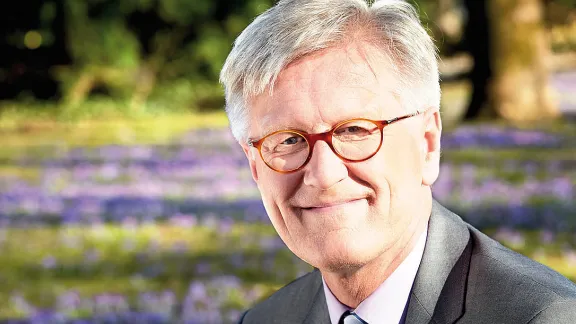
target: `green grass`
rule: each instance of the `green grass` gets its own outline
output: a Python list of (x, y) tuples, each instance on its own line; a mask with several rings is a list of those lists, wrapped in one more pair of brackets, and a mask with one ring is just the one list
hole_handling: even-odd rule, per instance
[[(60, 122), (103, 121), (114, 119), (131, 120), (148, 119), (161, 116), (174, 115), (182, 115), (196, 112), (190, 107), (168, 103), (149, 102), (138, 107), (130, 107), (129, 102), (104, 96), (94, 96), (79, 105), (67, 105), (64, 103), (52, 101), (36, 101), (32, 99), (28, 99), (16, 101), (0, 101), (0, 117), (3, 126), (25, 123), (31, 121), (46, 121), (48, 120)], [(222, 109), (212, 109), (213, 112)]]
[(576, 155), (576, 148), (546, 148), (530, 147), (510, 148), (502, 149), (481, 147), (483, 148), (463, 148), (456, 150), (447, 150), (442, 152), (443, 159), (455, 163), (470, 163), (474, 164), (497, 163), (511, 160), (540, 161), (544, 162), (546, 161), (573, 160)]
[[(42, 171), (38, 168), (24, 168), (19, 166), (15, 166), (11, 163), (6, 165), (0, 165), (0, 179), (8, 179), (10, 178), (24, 180), (29, 182), (38, 180)], [(2, 151), (0, 149), (0, 156)]]
[[(134, 301), (139, 292), (171, 289), (182, 299), (191, 280), (207, 280), (211, 275), (232, 274), (240, 278), (245, 288), (254, 288), (264, 296), (284, 285), (307, 267), (286, 249), (276, 252), (263, 251), (259, 241), (277, 236), (271, 226), (238, 223), (229, 232), (223, 233), (204, 227), (183, 228), (166, 224), (156, 224), (134, 228), (118, 225), (106, 225), (98, 227), (57, 227), (29, 229), (0, 229), (0, 284), (0, 318), (11, 318), (25, 315), (14, 306), (11, 298), (19, 293), (36, 306), (53, 307), (55, 299), (64, 292), (74, 290), (87, 297), (103, 293), (115, 293), (127, 296)], [(0, 118), (0, 177), (6, 179), (13, 177), (30, 181), (39, 179), (40, 167), (21, 167), (14, 164), (20, 156), (42, 159), (59, 145), (61, 149), (107, 145), (166, 144), (193, 129), (223, 127), (229, 126), (223, 111), (198, 114), (182, 111), (156, 111), (128, 112), (105, 102), (88, 102), (85, 111), (62, 112), (57, 105), (17, 104), (3, 108)], [(576, 237), (569, 233), (557, 235), (552, 242), (543, 242), (539, 231), (522, 231), (523, 242), (501, 240), (504, 244), (557, 270), (576, 282), (576, 262), (570, 253), (576, 249)], [(553, 149), (539, 148), (503, 149), (481, 148), (467, 148), (443, 152), (443, 159), (452, 163), (469, 163), (480, 166), (494, 165), (509, 160), (543, 161), (572, 160), (576, 153), (575, 147)], [(517, 170), (507, 170), (479, 167), (479, 176), (490, 174), (497, 178), (516, 183), (524, 181), (524, 174)], [(450, 104), (460, 100), (467, 89), (464, 84), (444, 88), (444, 103)], [(576, 126), (568, 123), (555, 123), (537, 126), (543, 130), (569, 135), (576, 133)], [(231, 292), (230, 305), (242, 309), (247, 307), (247, 302)], [(237, 268), (230, 259), (241, 255), (245, 266)], [(204, 273), (196, 267), (202, 264), (210, 264), (210, 273)], [(495, 235), (496, 231), (488, 229), (489, 234)]]
[[(205, 127), (211, 128), (228, 126), (228, 121), (222, 108), (208, 109), (203, 112), (199, 112), (186, 107), (151, 102), (135, 110), (130, 108), (124, 102), (103, 97), (94, 97), (77, 107), (68, 107), (58, 103), (30, 101), (0, 102), (0, 134), (3, 146), (18, 147), (49, 144), (88, 145), (164, 143), (184, 132), (192, 129)], [(471, 89), (469, 81), (442, 83), (442, 102), (441, 109), (446, 132), (459, 125), (459, 120)], [(575, 134), (576, 124), (567, 122), (557, 121), (533, 124), (510, 124), (504, 121), (490, 121), (491, 124), (531, 129), (537, 129), (564, 134)]]
[[(191, 280), (208, 280), (211, 275), (231, 274), (240, 278), (247, 288), (255, 287), (264, 297), (296, 276), (298, 269), (310, 269), (305, 265), (296, 261), (295, 257), (285, 248), (272, 253), (261, 249), (260, 240), (273, 238), (277, 235), (271, 225), (238, 223), (225, 233), (201, 226), (186, 229), (168, 224), (133, 227), (105, 225), (94, 227), (21, 229), (4, 229), (4, 239), (0, 247), (0, 264), (4, 265), (1, 275), (3, 288), (0, 292), (0, 318), (16, 317), (22, 315), (11, 302), (11, 295), (20, 294), (36, 306), (52, 307), (57, 296), (73, 289), (85, 298), (103, 293), (122, 294), (135, 301), (137, 294), (144, 291), (160, 291), (171, 289), (182, 299)], [(576, 262), (565, 256), (562, 251), (576, 248), (576, 238), (569, 234), (559, 234), (550, 242), (542, 242), (541, 233), (536, 231), (522, 231), (523, 244), (502, 242), (519, 252), (544, 263), (576, 281)], [(245, 261), (245, 267), (233, 267), (226, 261), (233, 255), (241, 255)], [(194, 266), (200, 263), (209, 263), (211, 267), (210, 273), (200, 273)], [(164, 271), (154, 276), (148, 272), (155, 267), (161, 267)], [(51, 265), (42, 265), (49, 257), (57, 261)], [(273, 262), (273, 268), (262, 267), (268, 262)], [(232, 301), (237, 307), (245, 307), (238, 301)], [(92, 257), (87, 257), (86, 251), (93, 251)], [(489, 234), (495, 235), (495, 230), (488, 230)], [(284, 277), (277, 275), (283, 271)]]
[(517, 231), (523, 239), (519, 240), (509, 240), (498, 237), (496, 229), (486, 229), (485, 233), (499, 240), (503, 245), (508, 247), (541, 263), (546, 265), (559, 272), (576, 283), (576, 237), (571, 233), (558, 233), (552, 236), (549, 242), (543, 239), (544, 232), (540, 231), (532, 230)]
[(182, 107), (149, 103), (135, 110), (131, 109), (124, 102), (103, 98), (94, 98), (77, 107), (70, 107), (57, 103), (32, 101), (28, 102), (0, 102), (0, 134), (3, 143), (0, 153), (0, 159), (16, 154), (30, 147), (62, 145), (64, 147), (85, 146), (145, 144), (159, 144), (168, 142), (189, 130), (201, 128), (220, 128), (229, 126), (223, 109), (215, 109), (203, 112), (198, 112)]
[(214, 129), (228, 126), (227, 117), (222, 113), (205, 113), (201, 114), (170, 115), (152, 118), (145, 118), (137, 120), (120, 120), (67, 122), (53, 121), (34, 121), (24, 122), (10, 126), (4, 125), (0, 127), (3, 146), (21, 148), (33, 146), (51, 145), (82, 146), (95, 146), (111, 144), (145, 144), (166, 143), (175, 137), (193, 129), (209, 127)]
[[(188, 229), (176, 226), (158, 224), (132, 228), (115, 225), (104, 225), (96, 227), (19, 229), (3, 229), (4, 240), (0, 247), (0, 263), (4, 265), (0, 276), (3, 287), (0, 291), (0, 318), (7, 318), (21, 315), (10, 300), (13, 295), (20, 294), (35, 306), (54, 307), (54, 300), (65, 291), (75, 290), (84, 298), (104, 293), (122, 294), (134, 300), (139, 292), (172, 290), (182, 299), (191, 280), (207, 280), (212, 276), (230, 274), (238, 276), (247, 287), (254, 287), (264, 294), (275, 289), (297, 275), (297, 266), (291, 253), (286, 249), (271, 254), (260, 247), (260, 240), (273, 238), (276, 234), (271, 226), (238, 224), (225, 234), (213, 229), (199, 226)], [(231, 267), (229, 260), (234, 255), (241, 255), (246, 261), (245, 266), (238, 268)], [(266, 272), (260, 268), (268, 260), (273, 260), (275, 270)], [(210, 264), (210, 273), (201, 273), (195, 266), (202, 263)], [(286, 273), (284, 278), (274, 276), (281, 268)]]

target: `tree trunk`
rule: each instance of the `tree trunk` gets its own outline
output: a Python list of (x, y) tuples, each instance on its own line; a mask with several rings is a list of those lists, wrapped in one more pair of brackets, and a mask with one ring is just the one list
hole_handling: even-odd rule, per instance
[(547, 65), (550, 50), (546, 38), (542, 21), (543, 11), (543, 3), (539, 0), (490, 0), (488, 7), (491, 35), (491, 57), (493, 77), (490, 89), (491, 104), (499, 116), (508, 120), (520, 122), (550, 119), (559, 116), (559, 111), (551, 95), (551, 90), (548, 83), (548, 70)]
[(485, 119), (496, 119), (498, 116), (490, 102), (489, 84), (492, 77), (491, 48), (488, 9), (488, 5), (486, 0), (464, 0), (463, 3), (468, 13), (468, 19), (464, 31), (463, 47), (470, 55), (474, 62), (473, 67), (468, 76), (472, 85), (472, 93), (470, 97), (467, 109), (464, 115), (463, 119), (468, 121), (480, 118)]

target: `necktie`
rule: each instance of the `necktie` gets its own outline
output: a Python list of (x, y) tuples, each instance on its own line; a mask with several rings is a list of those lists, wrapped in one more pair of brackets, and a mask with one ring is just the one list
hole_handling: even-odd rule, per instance
[(339, 320), (338, 324), (368, 324), (368, 323), (360, 318), (357, 314), (352, 311), (346, 310), (342, 315)]

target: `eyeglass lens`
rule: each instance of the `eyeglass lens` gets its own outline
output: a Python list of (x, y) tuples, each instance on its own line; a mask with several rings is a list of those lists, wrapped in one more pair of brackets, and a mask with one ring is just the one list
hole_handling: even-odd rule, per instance
[[(337, 127), (332, 133), (332, 141), (333, 147), (337, 154), (346, 159), (354, 161), (364, 159), (375, 153), (379, 146), (382, 138), (380, 128), (375, 124), (369, 121), (363, 120), (352, 120)], [(280, 171), (291, 171), (299, 168), (306, 162), (311, 149), (307, 139), (302, 135), (296, 132), (288, 131), (284, 131), (269, 136), (262, 142), (261, 149), (262, 158), (271, 168)]]

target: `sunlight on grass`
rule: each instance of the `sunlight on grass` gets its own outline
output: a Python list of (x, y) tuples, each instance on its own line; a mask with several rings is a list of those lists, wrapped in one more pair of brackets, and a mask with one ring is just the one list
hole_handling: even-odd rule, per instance
[[(17, 317), (23, 315), (14, 304), (14, 296), (22, 296), (29, 302), (41, 307), (52, 307), (61, 295), (71, 291), (77, 292), (80, 296), (89, 298), (102, 294), (121, 294), (134, 301), (139, 293), (170, 290), (183, 299), (190, 282), (218, 274), (232, 274), (242, 279), (246, 288), (256, 289), (260, 296), (265, 296), (281, 286), (283, 281), (295, 278), (302, 269), (294, 260), (294, 256), (282, 245), (277, 243), (262, 246), (262, 241), (279, 242), (271, 225), (261, 224), (245, 224), (239, 223), (225, 231), (205, 226), (184, 227), (166, 224), (134, 226), (126, 225), (102, 225), (79, 227), (20, 229), (5, 229), (1, 231), (0, 263), (4, 265), (2, 273), (3, 290), (0, 294), (0, 318)], [(231, 293), (229, 302), (235, 307), (248, 307)], [(274, 274), (282, 273), (281, 268), (286, 274), (286, 278), (273, 281)], [(201, 267), (209, 264), (211, 269), (209, 274)], [(270, 264), (271, 268), (263, 271), (262, 264)]]
[(484, 232), (496, 239), (504, 245), (543, 264), (544, 264), (566, 276), (576, 283), (576, 237), (571, 233), (555, 233), (546, 231), (526, 230), (521, 231), (515, 230), (504, 230), (504, 234), (502, 230), (488, 229)]
[(53, 123), (39, 124), (35, 127), (30, 125), (18, 131), (11, 131), (3, 134), (3, 145), (10, 146), (23, 147), (45, 145), (87, 146), (113, 144), (144, 144), (165, 143), (177, 136), (192, 129), (207, 127), (215, 128), (228, 126), (227, 117), (222, 113), (208, 113), (196, 115), (179, 115), (160, 117), (152, 119), (145, 119), (134, 121), (129, 120), (107, 121), (92, 121), (68, 123)]
[(456, 150), (445, 150), (442, 154), (442, 158), (448, 161), (462, 163), (466, 162), (471, 163), (477, 163), (481, 164), (487, 162), (503, 162), (511, 160), (544, 161), (573, 160), (576, 153), (576, 148), (566, 148), (550, 149), (546, 148), (498, 149), (483, 148), (479, 149), (471, 148), (463, 148)]
[(442, 94), (440, 108), (441, 106), (441, 113), (444, 126), (448, 128), (457, 126), (467, 104), (468, 97), (471, 91), (471, 84), (467, 81), (462, 81), (460, 82), (441, 82), (441, 88)]
[[(27, 168), (19, 166), (9, 165), (0, 165), (0, 179), (20, 179), (26, 181), (37, 181), (41, 173), (41, 169), (29, 167)], [(0, 158), (2, 155), (0, 149)]]
[[(3, 266), (2, 276), (3, 288), (0, 294), (0, 318), (17, 317), (22, 315), (14, 303), (14, 296), (21, 296), (38, 306), (49, 307), (63, 294), (73, 291), (86, 298), (106, 293), (121, 294), (134, 301), (140, 292), (170, 290), (180, 297), (184, 296), (190, 280), (203, 280), (207, 274), (201, 265), (210, 264), (209, 274), (228, 273), (239, 277), (246, 287), (252, 287), (257, 290), (262, 298), (282, 286), (283, 282), (297, 276), (299, 271), (306, 271), (312, 269), (296, 259), (280, 241), (271, 225), (238, 223), (224, 231), (208, 226), (197, 226), (185, 227), (167, 224), (133, 226), (129, 224), (119, 225), (101, 225), (81, 227), (20, 229), (2, 229), (2, 243), (0, 247), (0, 262)], [(515, 250), (546, 264), (574, 280), (576, 272), (576, 258), (571, 254), (576, 244), (575, 238), (569, 234), (550, 234), (545, 238), (540, 231), (519, 231), (511, 239), (494, 230), (486, 231)], [(235, 306), (245, 306), (231, 293), (229, 302)], [(286, 276), (273, 281), (283, 270)]]
[[(186, 302), (196, 293), (201, 307), (218, 307), (214, 312), (243, 310), (311, 269), (287, 249), (256, 202), (261, 203), (244, 157), (227, 130), (228, 122), (223, 112), (197, 114), (173, 113), (155, 116), (149, 112), (125, 117), (83, 114), (76, 118), (50, 117), (50, 111), (25, 119), (16, 113), (0, 116), (0, 131), (4, 145), (0, 149), (0, 186), (5, 192), (0, 203), (4, 218), (0, 224), (0, 280), (4, 288), (0, 291), (0, 318), (30, 317), (41, 308), (60, 312), (70, 317), (95, 316), (98, 300), (109, 298), (143, 312), (153, 309), (140, 306), (141, 296), (165, 292), (176, 295), (173, 306), (196, 310)], [(513, 249), (553, 268), (576, 281), (576, 238), (573, 234), (523, 230), (511, 230), (506, 228), (548, 228), (560, 231), (576, 227), (570, 214), (573, 198), (571, 186), (576, 180), (571, 168), (576, 148), (572, 141), (575, 128), (564, 123), (540, 128), (556, 134), (542, 134), (533, 128), (523, 132), (503, 124), (464, 124), (443, 134), (443, 174), (434, 191), (467, 220), (481, 229), (496, 227), (489, 234)], [(465, 84), (444, 85), (443, 109), (462, 103), (467, 89)], [(86, 304), (62, 312), (61, 301), (76, 293)], [(214, 293), (209, 298), (189, 289), (195, 284)], [(234, 203), (233, 210), (219, 208)]]

